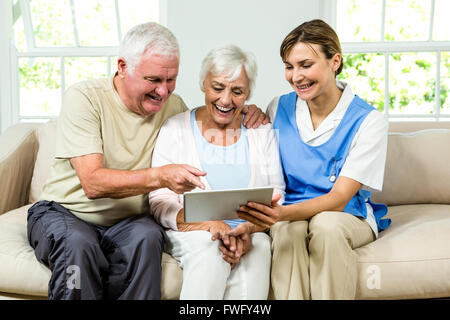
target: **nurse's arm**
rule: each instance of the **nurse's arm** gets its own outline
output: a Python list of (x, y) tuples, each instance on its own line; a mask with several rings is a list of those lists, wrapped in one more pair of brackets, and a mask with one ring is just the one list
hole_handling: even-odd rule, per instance
[(342, 211), (348, 203), (363, 185), (359, 182), (347, 177), (338, 177), (333, 187), (329, 193), (319, 197), (299, 203), (283, 206), (283, 208), (280, 216), (280, 220), (289, 221), (302, 220), (306, 220), (321, 212), (328, 211)]
[(275, 208), (256, 203), (249, 203), (245, 206), (241, 207), (238, 216), (259, 226), (267, 227), (278, 221), (289, 221), (306, 220), (312, 217), (316, 214), (325, 211), (342, 211), (349, 202), (362, 186), (359, 182), (347, 177), (338, 177), (331, 191), (325, 195), (299, 203), (280, 206), (274, 210)]

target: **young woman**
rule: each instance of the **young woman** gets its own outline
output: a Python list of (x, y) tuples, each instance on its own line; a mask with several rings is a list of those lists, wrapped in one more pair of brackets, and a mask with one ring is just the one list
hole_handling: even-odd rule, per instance
[(356, 255), (353, 250), (376, 239), (378, 233), (389, 226), (390, 220), (381, 218), (388, 212), (385, 205), (375, 204), (370, 201), (371, 191), (380, 191), (382, 187), (386, 154), (388, 124), (384, 117), (366, 102), (353, 93), (349, 85), (335, 79), (343, 67), (341, 48), (338, 37), (332, 28), (322, 20), (313, 20), (302, 24), (289, 33), (280, 46), (280, 54), (285, 66), (285, 78), (295, 91), (273, 99), (268, 108), (268, 113), (279, 136), (279, 148), (286, 186), (285, 203), (271, 207), (250, 203), (241, 209), (240, 217), (261, 226), (273, 225), (271, 229), (273, 255), (271, 276), (272, 280), (272, 299), (354, 299), (357, 280), (357, 266)]

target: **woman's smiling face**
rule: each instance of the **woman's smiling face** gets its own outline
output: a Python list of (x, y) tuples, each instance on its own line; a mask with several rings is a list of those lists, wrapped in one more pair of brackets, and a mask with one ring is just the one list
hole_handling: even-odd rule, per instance
[(228, 75), (214, 75), (210, 73), (207, 76), (204, 82), (205, 102), (207, 112), (210, 118), (220, 127), (226, 126), (233, 122), (234, 119), (241, 114), (241, 109), (249, 96), (250, 91), (248, 78), (244, 68), (243, 67), (240, 74), (234, 81), (230, 81)]
[(340, 64), (340, 57), (338, 53), (330, 59), (326, 59), (320, 45), (300, 42), (299, 42), (292, 47), (284, 62), (285, 66), (285, 77), (301, 99), (307, 101), (315, 99), (330, 88), (335, 82), (335, 72)]

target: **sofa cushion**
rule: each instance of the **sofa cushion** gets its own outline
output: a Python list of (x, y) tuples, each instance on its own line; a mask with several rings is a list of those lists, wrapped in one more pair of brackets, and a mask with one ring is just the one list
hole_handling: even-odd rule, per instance
[(39, 199), (43, 186), (50, 174), (51, 167), (53, 163), (55, 153), (56, 137), (56, 128), (57, 120), (52, 120), (37, 128), (36, 133), (39, 146), (37, 154), (30, 188), (29, 203), (34, 203)]
[(425, 204), (429, 203), (442, 204), (450, 204), (450, 170), (448, 170), (450, 161), (450, 147), (445, 147), (450, 145), (450, 130), (444, 129), (430, 129), (407, 134), (395, 133), (390, 133), (388, 139), (388, 144), (387, 157), (384, 177), (383, 190), (381, 193), (374, 193), (371, 199), (375, 202), (384, 203), (391, 206), (410, 204)]
[(410, 299), (419, 298), (450, 297), (450, 205), (430, 205), (409, 205), (390, 207), (388, 217), (392, 219), (392, 225), (386, 230), (381, 232), (378, 240), (356, 250), (358, 262), (358, 278), (357, 299)]
[(35, 134), (36, 128), (40, 125), (29, 123), (21, 123), (9, 127), (4, 133), (0, 135), (0, 196), (0, 214), (19, 207), (27, 203), (29, 196), (29, 188), (33, 172), (33, 166), (38, 146), (37, 140)]
[(36, 259), (33, 248), (28, 244), (26, 230), (26, 223), (27, 211), (30, 205), (5, 213), (0, 216), (0, 279), (0, 291), (40, 296), (47, 295), (48, 282), (51, 274), (50, 270), (43, 265)]
[[(0, 216), (0, 292), (12, 293), (33, 296), (39, 296), (46, 297), (47, 293), (48, 283), (51, 275), (51, 271), (37, 260), (32, 249), (27, 240), (27, 211), (30, 205), (14, 210), (10, 211)], [(178, 299), (181, 290), (182, 278), (182, 272), (176, 260), (164, 252), (162, 262), (162, 299)]]

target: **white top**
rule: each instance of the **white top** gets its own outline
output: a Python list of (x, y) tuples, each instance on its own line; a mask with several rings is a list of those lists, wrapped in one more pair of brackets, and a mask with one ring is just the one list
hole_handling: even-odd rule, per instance
[[(357, 132), (351, 145), (348, 157), (340, 173), (341, 176), (345, 176), (359, 182), (363, 185), (363, 189), (370, 191), (381, 191), (383, 182), (387, 145), (388, 122), (383, 114), (373, 109), (364, 120)], [(350, 86), (344, 82), (337, 81), (337, 85), (343, 92), (341, 97), (336, 107), (322, 122), (314, 131), (308, 106), (306, 102), (301, 99), (297, 99), (296, 112), (296, 119), (297, 125), (301, 139), (306, 143), (312, 146), (316, 146), (325, 143), (333, 134), (338, 126), (354, 97), (353, 93)], [(378, 237), (378, 230), (372, 208), (367, 202), (367, 221), (374, 232), (376, 237)], [(278, 105), (279, 97), (275, 97), (270, 103), (266, 112), (273, 123), (275, 119)]]
[[(263, 125), (256, 129), (247, 129), (248, 142), (249, 148), (250, 177), (249, 188), (253, 187), (272, 186), (274, 189), (274, 194), (281, 194), (280, 204), (284, 203), (284, 190), (285, 186), (279, 156), (277, 140), (273, 130), (271, 124)], [(191, 110), (174, 116), (167, 120), (160, 130), (153, 153), (152, 162), (152, 166), (155, 167), (171, 164), (187, 164), (202, 170), (201, 164), (199, 158), (190, 121), (190, 114)], [(177, 194), (167, 188), (162, 188), (149, 193), (149, 201), (151, 213), (154, 215), (156, 221), (166, 228), (177, 230), (176, 218), (179, 210), (183, 208), (183, 198), (182, 194)], [(212, 189), (205, 177), (199, 177), (208, 191)], [(191, 191), (201, 191), (201, 189), (197, 188)]]

